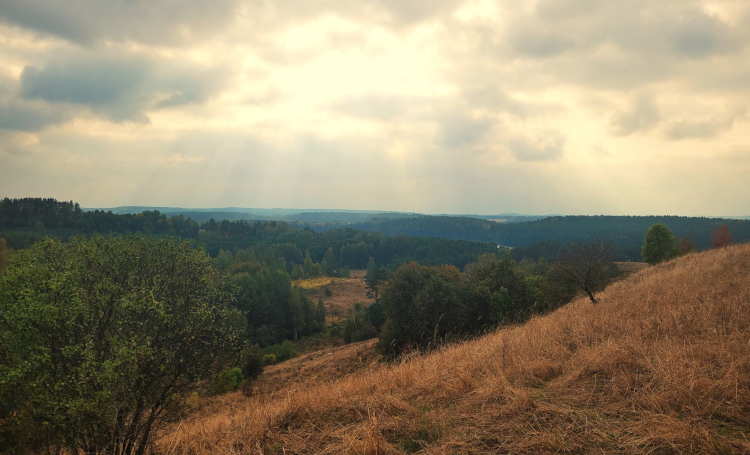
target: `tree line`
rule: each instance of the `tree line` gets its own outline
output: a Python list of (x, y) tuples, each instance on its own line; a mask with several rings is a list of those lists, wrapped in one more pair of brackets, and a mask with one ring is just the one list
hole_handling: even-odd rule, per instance
[(689, 238), (699, 251), (711, 247), (711, 234), (719, 225), (727, 225), (738, 242), (750, 242), (750, 220), (671, 216), (554, 216), (532, 221), (516, 223), (499, 223), (477, 218), (450, 216), (422, 216), (418, 217), (395, 219), (379, 219), (350, 225), (362, 230), (383, 232), (386, 236), (399, 234), (490, 242), (513, 247), (523, 247), (539, 243), (535, 249), (546, 248), (545, 253), (536, 256), (550, 257), (550, 251), (570, 242), (583, 242), (595, 238), (612, 244), (613, 252), (618, 260), (641, 261), (640, 249), (645, 231), (654, 224), (667, 224), (677, 238)]
[[(203, 246), (212, 257), (217, 257), (222, 250), (232, 252), (252, 247), (263, 249), (264, 261), (268, 263), (267, 256), (270, 247), (276, 258), (284, 258), (287, 273), (292, 274), (295, 264), (304, 267), (307, 255), (314, 264), (318, 264), (330, 274), (344, 267), (361, 269), (365, 267), (370, 257), (374, 257), (378, 264), (395, 269), (400, 264), (415, 261), (428, 265), (449, 263), (461, 268), (482, 254), (495, 251), (495, 244), (400, 235), (389, 237), (376, 232), (367, 232), (352, 228), (342, 228), (318, 233), (309, 228), (297, 229), (284, 222), (272, 221), (249, 222), (244, 220), (227, 220), (217, 221), (212, 218), (202, 224), (181, 215), (169, 217), (155, 210), (133, 215), (99, 211), (83, 211), (77, 203), (38, 198), (10, 199), (0, 200), (0, 234), (12, 248), (23, 249), (47, 237), (64, 240), (78, 234), (109, 233), (124, 234), (133, 233), (165, 237), (174, 236), (191, 240), (196, 245)], [(333, 260), (325, 257), (330, 248), (334, 254)], [(325, 258), (329, 264), (321, 264)]]

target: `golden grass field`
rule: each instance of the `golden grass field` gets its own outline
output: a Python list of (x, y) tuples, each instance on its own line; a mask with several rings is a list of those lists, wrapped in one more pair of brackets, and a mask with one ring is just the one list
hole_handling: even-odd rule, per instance
[[(365, 368), (347, 368), (341, 375), (323, 373), (351, 363), (368, 345), (348, 346), (315, 358), (299, 359), (299, 375), (281, 371), (294, 363), (269, 369), (256, 394), (247, 398), (238, 392), (216, 398), (161, 437), (156, 450), (170, 454), (380, 454), (405, 453), (448, 454), (512, 453), (516, 454), (569, 453), (667, 454), (672, 453), (750, 453), (750, 245), (740, 245), (688, 256), (634, 273), (598, 295), (601, 303), (594, 305), (581, 298), (561, 309), (518, 326), (506, 328), (469, 342), (450, 346), (426, 355), (414, 356), (391, 366), (367, 359)], [(263, 382), (275, 377), (278, 389), (263, 388)]]
[[(358, 300), (368, 305), (372, 303), (373, 299), (367, 296), (367, 291), (364, 281), (366, 270), (351, 270), (351, 278), (343, 278), (319, 277), (310, 279), (298, 280), (293, 284), (306, 290), (307, 296), (315, 302), (319, 299), (323, 299), (328, 315), (327, 322), (330, 323), (330, 316), (332, 312), (334, 321), (343, 321), (349, 318), (349, 311)], [(325, 296), (325, 287), (331, 289), (332, 296)]]

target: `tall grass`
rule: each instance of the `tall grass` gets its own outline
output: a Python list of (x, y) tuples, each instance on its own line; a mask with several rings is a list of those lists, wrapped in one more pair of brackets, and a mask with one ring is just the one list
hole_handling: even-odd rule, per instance
[(553, 313), (463, 344), (451, 346), (427, 355), (412, 357), (395, 366), (382, 366), (332, 382), (298, 383), (270, 396), (245, 398), (239, 394), (225, 395), (163, 436), (156, 450), (170, 454), (247, 453), (374, 454), (407, 453), (453, 454), (498, 452), (526, 454), (549, 453), (750, 453), (750, 244), (690, 255), (637, 273), (601, 292), (599, 305), (580, 299)]

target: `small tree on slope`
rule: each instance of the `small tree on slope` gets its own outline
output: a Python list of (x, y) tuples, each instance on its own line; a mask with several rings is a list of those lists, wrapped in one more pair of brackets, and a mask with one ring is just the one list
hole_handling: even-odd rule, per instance
[(655, 224), (650, 227), (646, 233), (643, 246), (641, 251), (644, 261), (652, 265), (669, 260), (677, 256), (678, 250), (676, 239), (670, 230), (663, 224)]
[(551, 279), (558, 279), (578, 287), (584, 291), (593, 303), (597, 303), (594, 293), (604, 289), (620, 272), (613, 260), (610, 244), (603, 244), (594, 240), (586, 243), (571, 244), (566, 247), (559, 262), (554, 265), (551, 271)]

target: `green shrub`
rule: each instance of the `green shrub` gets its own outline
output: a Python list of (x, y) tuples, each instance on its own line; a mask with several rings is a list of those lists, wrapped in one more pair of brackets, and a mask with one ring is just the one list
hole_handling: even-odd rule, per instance
[(220, 394), (237, 390), (244, 379), (241, 368), (236, 367), (231, 369), (225, 370), (216, 375), (211, 386), (211, 393), (216, 394)]
[(330, 297), (333, 295), (333, 294), (330, 288), (326, 287), (325, 286), (324, 292), (325, 296)]
[(48, 239), (14, 255), (9, 268), (0, 277), (0, 441), (1, 453), (133, 453), (133, 447), (147, 447), (155, 436), (153, 429), (182, 414), (185, 398), (215, 377), (215, 369), (239, 357), (241, 330), (235, 326), (237, 313), (230, 308), (232, 300), (213, 268), (213, 262), (203, 250), (177, 240), (94, 236), (90, 239), (78, 237), (65, 244)]
[(266, 347), (262, 351), (264, 355), (272, 354), (276, 357), (276, 362), (282, 362), (289, 359), (294, 358), (297, 354), (293, 341), (287, 340), (282, 343)]
[(243, 352), (244, 358), (244, 362), (242, 370), (242, 374), (245, 379), (253, 380), (262, 374), (265, 360), (260, 348), (256, 345), (252, 345)]
[(271, 365), (277, 363), (277, 358), (275, 354), (265, 354), (262, 359), (264, 365)]

